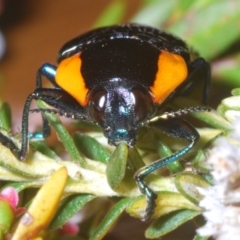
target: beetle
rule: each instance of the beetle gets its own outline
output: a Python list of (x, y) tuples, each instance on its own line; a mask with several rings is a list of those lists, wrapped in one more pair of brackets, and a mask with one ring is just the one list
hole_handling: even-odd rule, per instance
[[(36, 83), (36, 89), (28, 96), (23, 110), (22, 125), (22, 141), (21, 148), (17, 149), (13, 144), (7, 144), (17, 155), (20, 160), (24, 160), (27, 154), (29, 137), (40, 137), (35, 134), (28, 134), (28, 121), (29, 113), (34, 112), (30, 107), (32, 100), (42, 100), (52, 107), (51, 109), (39, 109), (43, 118), (43, 132), (40, 136), (47, 137), (50, 133), (50, 128), (47, 120), (44, 116), (44, 112), (52, 112), (74, 119), (92, 122), (101, 127), (109, 144), (116, 146), (123, 141), (130, 147), (135, 145), (138, 131), (141, 127), (146, 126), (159, 129), (168, 135), (186, 140), (188, 145), (170, 156), (156, 161), (138, 170), (134, 176), (141, 193), (147, 196), (147, 206), (143, 219), (148, 220), (154, 211), (156, 195), (148, 186), (144, 180), (146, 176), (155, 170), (168, 164), (178, 159), (190, 151), (199, 139), (199, 134), (193, 126), (180, 116), (184, 114), (196, 111), (209, 111), (203, 107), (194, 107), (160, 115), (157, 114), (167, 103), (178, 96), (191, 92), (196, 85), (203, 82), (203, 101), (207, 101), (211, 80), (209, 63), (202, 58), (192, 59), (191, 52), (185, 42), (178, 38), (156, 28), (137, 24), (124, 24), (95, 29), (77, 37), (65, 44), (58, 53), (57, 66), (47, 63), (43, 64), (37, 72)], [(42, 83), (42, 76), (52, 83), (53, 88), (43, 88)]]

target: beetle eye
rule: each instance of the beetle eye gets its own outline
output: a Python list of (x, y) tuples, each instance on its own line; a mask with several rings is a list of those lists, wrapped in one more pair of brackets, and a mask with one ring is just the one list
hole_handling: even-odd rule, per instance
[(101, 125), (103, 125), (103, 121), (105, 109), (106, 103), (106, 91), (102, 90), (98, 90), (100, 91), (93, 92), (89, 97), (89, 104), (88, 102), (89, 110), (89, 114), (90, 116), (93, 120)]
[(134, 106), (135, 115), (136, 121), (138, 124), (142, 122), (148, 118), (152, 114), (153, 110), (153, 105), (151, 97), (147, 90), (145, 90), (136, 88), (132, 90), (131, 95), (131, 96)]

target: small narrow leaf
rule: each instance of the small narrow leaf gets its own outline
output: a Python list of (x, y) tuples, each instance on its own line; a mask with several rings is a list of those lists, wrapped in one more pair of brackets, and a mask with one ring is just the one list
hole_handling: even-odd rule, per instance
[(85, 134), (81, 134), (77, 133), (79, 134), (74, 134), (73, 138), (75, 143), (77, 147), (87, 158), (98, 161), (104, 163), (106, 163), (110, 156), (109, 152), (96, 140), (93, 138)]
[(218, 107), (218, 109), (217, 109), (220, 114), (230, 122), (233, 122), (240, 117), (240, 108), (239, 103), (240, 99), (240, 95), (237, 95), (237, 89), (235, 89), (233, 96), (223, 99), (221, 103)]
[[(81, 168), (79, 164), (68, 161), (56, 161), (47, 157), (37, 152), (32, 155), (30, 155), (26, 162), (22, 162), (15, 158), (9, 149), (0, 144), (0, 165), (1, 179), (11, 181), (29, 181), (33, 182), (33, 178), (36, 182), (38, 178), (44, 178), (48, 177), (55, 171), (65, 165), (68, 169), (69, 176), (70, 176), (74, 179), (78, 178)], [(42, 180), (41, 183), (42, 186)]]
[(29, 144), (31, 144), (31, 146), (35, 147), (37, 151), (38, 151), (42, 153), (50, 158), (57, 160), (60, 160), (60, 156), (59, 158), (56, 153), (52, 150), (42, 141), (33, 141)]
[(129, 149), (129, 154), (128, 156), (129, 162), (132, 166), (133, 170), (136, 171), (141, 168), (145, 166), (145, 164), (142, 159), (142, 158), (139, 153), (136, 147), (133, 147)]
[(15, 213), (14, 209), (8, 199), (5, 199), (1, 197), (0, 202), (0, 240), (6, 239), (2, 237), (4, 236), (3, 235), (7, 234), (11, 227), (15, 219)]
[(65, 199), (65, 201), (61, 206), (56, 215), (56, 216), (51, 223), (49, 227), (51, 229), (56, 229), (60, 227), (64, 224), (75, 214), (79, 211), (90, 201), (96, 197), (94, 195), (84, 194), (82, 195), (75, 195)]
[[(171, 150), (163, 141), (164, 140), (156, 140), (157, 150), (159, 154), (162, 158), (168, 157), (173, 154)], [(178, 172), (182, 172), (184, 170), (182, 166), (181, 165), (177, 159), (176, 161), (172, 162), (171, 163), (167, 165), (167, 167), (172, 174), (174, 174)]]
[(96, 240), (103, 239), (103, 238), (106, 234), (112, 227), (116, 221), (117, 219), (122, 213), (132, 200), (133, 199), (127, 198), (125, 198), (116, 203), (108, 212), (97, 228), (93, 233), (91, 237), (90, 236), (90, 240)]
[(146, 230), (145, 235), (147, 238), (154, 239), (161, 237), (177, 228), (186, 222), (200, 214), (198, 211), (190, 210), (180, 210), (165, 215), (152, 223), (150, 227)]
[(12, 125), (11, 114), (11, 110), (9, 104), (5, 103), (3, 103), (0, 109), (0, 127), (6, 130), (10, 130)]
[(211, 168), (207, 163), (206, 165), (206, 155), (205, 151), (201, 149), (202, 150), (198, 150), (198, 151), (194, 158), (191, 162), (192, 166), (197, 170), (199, 170), (199, 172), (207, 173), (210, 172)]
[(198, 235), (196, 235), (193, 240), (208, 240), (210, 238), (208, 237), (202, 237)]
[[(73, 140), (64, 126), (60, 120), (59, 117), (54, 114), (50, 113), (44, 113), (44, 115), (47, 119), (53, 128), (54, 128), (59, 139), (63, 144), (66, 150), (72, 159), (74, 161), (79, 162), (83, 168), (86, 164), (85, 159), (81, 156), (76, 147), (73, 141)], [(40, 101), (38, 101), (38, 107), (41, 108), (46, 108), (47, 106), (44, 102)]]
[[(189, 201), (183, 196), (181, 194), (173, 192), (172, 192), (163, 191), (158, 193), (158, 198), (155, 200), (156, 206), (153, 216), (152, 216), (154, 219), (174, 211), (182, 209), (188, 209), (192, 210), (199, 211), (201, 212), (201, 208), (200, 208)], [(144, 212), (146, 208), (146, 198), (145, 196), (141, 196), (132, 201), (131, 204), (127, 207), (126, 211), (131, 215), (137, 218), (142, 218)]]
[(30, 181), (28, 182), (16, 182), (6, 183), (8, 184), (4, 185), (4, 189), (6, 187), (11, 187), (15, 188), (17, 192), (20, 192), (25, 189), (32, 186), (32, 182)]
[(210, 185), (207, 181), (197, 174), (189, 173), (182, 173), (175, 177), (176, 186), (180, 193), (187, 198), (187, 199), (195, 204), (199, 204), (198, 203), (202, 198), (202, 197), (197, 188), (199, 187), (202, 188), (206, 188), (210, 187)]
[(109, 159), (107, 166), (106, 172), (107, 176), (107, 179), (110, 186), (113, 190), (116, 189), (124, 177), (127, 163), (128, 149), (127, 145), (124, 143), (122, 143), (118, 145), (113, 153)]
[[(231, 128), (231, 124), (218, 114), (215, 110), (211, 110), (210, 112), (196, 112), (189, 114), (192, 115), (196, 118), (206, 123), (215, 128), (220, 129), (224, 131), (229, 131)], [(173, 101), (174, 105), (179, 108), (189, 107), (198, 106), (200, 105), (199, 102), (195, 101), (192, 98), (191, 100), (186, 98), (180, 97), (175, 101)]]
[(231, 91), (231, 92), (233, 96), (237, 96), (240, 95), (240, 88), (236, 88)]

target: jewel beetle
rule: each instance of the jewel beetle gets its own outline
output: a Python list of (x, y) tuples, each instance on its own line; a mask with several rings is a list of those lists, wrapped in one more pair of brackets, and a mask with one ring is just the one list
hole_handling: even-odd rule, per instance
[[(32, 100), (42, 100), (52, 107), (51, 109), (39, 109), (43, 118), (43, 137), (47, 137), (51, 131), (48, 122), (43, 113), (48, 111), (76, 119), (95, 123), (102, 128), (103, 133), (108, 140), (109, 144), (114, 145), (124, 142), (131, 148), (136, 142), (136, 137), (140, 128), (146, 126), (159, 129), (167, 135), (186, 140), (188, 145), (170, 156), (156, 161), (138, 170), (134, 177), (142, 194), (146, 195), (147, 203), (144, 220), (149, 219), (154, 210), (156, 195), (148, 186), (144, 180), (146, 176), (155, 170), (177, 160), (191, 150), (199, 138), (199, 134), (192, 125), (182, 118), (181, 115), (195, 111), (207, 111), (207, 108), (195, 107), (158, 115), (159, 112), (167, 102), (180, 95), (186, 94), (199, 84), (203, 83), (203, 102), (207, 101), (210, 85), (210, 65), (202, 58), (193, 59), (190, 50), (184, 41), (161, 30), (148, 26), (136, 24), (124, 24), (114, 26), (98, 28), (81, 35), (66, 43), (59, 52), (57, 60), (58, 66), (47, 63), (43, 64), (37, 72), (36, 83), (36, 89), (28, 97), (24, 107), (22, 121), (22, 143), (20, 149), (11, 147), (13, 152), (17, 153), (19, 159), (24, 160), (27, 154), (29, 137), (37, 137), (33, 134), (29, 135), (28, 128), (28, 117)], [(42, 76), (52, 83), (53, 88), (43, 88), (42, 83)]]

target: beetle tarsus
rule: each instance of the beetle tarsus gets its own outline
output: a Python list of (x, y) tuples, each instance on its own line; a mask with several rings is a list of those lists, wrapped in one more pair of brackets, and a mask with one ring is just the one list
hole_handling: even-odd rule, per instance
[(145, 177), (144, 171), (138, 170), (135, 175), (135, 177), (134, 177), (136, 181), (138, 186), (141, 193), (146, 196), (146, 206), (144, 214), (142, 217), (143, 222), (144, 221), (148, 221), (151, 217), (153, 213), (156, 206), (155, 200), (157, 199), (157, 194), (148, 187), (145, 181), (143, 181), (144, 175)]

